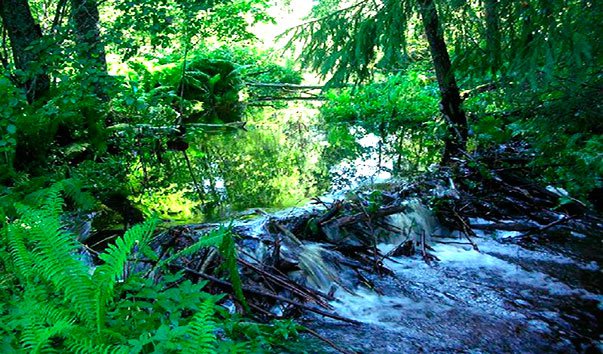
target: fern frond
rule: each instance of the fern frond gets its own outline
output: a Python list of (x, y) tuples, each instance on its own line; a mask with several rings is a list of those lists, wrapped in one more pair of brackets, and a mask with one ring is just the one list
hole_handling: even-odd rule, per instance
[(63, 230), (56, 209), (56, 204), (61, 200), (59, 195), (58, 197), (50, 197), (48, 202), (44, 205), (43, 210), (35, 210), (21, 205), (17, 209), (21, 214), (23, 223), (29, 226), (27, 234), (33, 245), (29, 251), (32, 258), (32, 269), (39, 277), (48, 281), (58, 290), (65, 294), (65, 298), (71, 301), (72, 305), (81, 317), (90, 319), (93, 302), (93, 284), (88, 273), (88, 268), (84, 263), (72, 256), (78, 252), (79, 248), (75, 240), (75, 236)]
[(57, 291), (64, 294), (64, 298), (69, 300), (80, 316), (84, 318), (90, 315), (93, 304), (92, 300), (93, 289), (86, 265), (72, 256), (79, 250), (74, 236), (63, 230), (59, 218), (62, 200), (60, 196), (60, 189), (51, 188), (48, 199), (40, 209), (34, 209), (24, 205), (17, 204), (15, 207), (21, 216), (19, 220), (9, 225), (9, 251), (12, 257), (17, 275), (24, 279), (30, 278), (35, 275), (38, 279), (46, 281), (54, 286)]
[(51, 303), (37, 308), (35, 306), (41, 306), (37, 303), (35, 295), (31, 295), (25, 300), (33, 305), (29, 309), (26, 319), (27, 324), (23, 329), (21, 337), (21, 342), (24, 348), (35, 353), (52, 349), (52, 343), (51, 339), (55, 337), (67, 337), (75, 325), (75, 319), (73, 315)]
[(128, 230), (122, 237), (117, 239), (115, 244), (109, 246), (107, 251), (99, 255), (99, 258), (106, 263), (98, 267), (92, 277), (93, 281), (97, 286), (94, 296), (97, 327), (99, 334), (104, 321), (105, 307), (112, 300), (114, 293), (114, 287), (117, 281), (123, 274), (129, 256), (137, 244), (142, 244), (147, 243), (155, 228), (157, 223), (157, 219), (151, 219), (143, 223), (135, 226)]
[(242, 282), (238, 270), (236, 249), (233, 234), (227, 230), (225, 230), (220, 249), (222, 255), (224, 259), (225, 265), (229, 273), (231, 282), (233, 288), (234, 294), (237, 299), (243, 306), (246, 311), (249, 311), (249, 309), (242, 290)]
[(46, 216), (59, 218), (63, 210), (64, 201), (60, 193), (63, 191), (63, 183), (55, 183), (47, 190), (46, 195), (45, 201), (41, 209), (48, 215)]
[(85, 338), (79, 338), (77, 339), (71, 339), (68, 345), (68, 349), (72, 352), (78, 354), (125, 354), (130, 352), (129, 348), (124, 346), (120, 346), (99, 344), (94, 344), (92, 340)]
[(216, 353), (217, 340), (215, 335), (216, 325), (213, 320), (213, 316), (215, 311), (215, 304), (212, 298), (208, 298), (203, 303), (200, 310), (194, 316), (187, 328), (185, 345), (183, 349), (183, 353), (189, 353), (193, 354), (202, 353), (208, 353), (206, 354)]
[(171, 256), (161, 261), (157, 264), (156, 268), (159, 268), (174, 261), (175, 260), (181, 257), (185, 257), (197, 253), (201, 249), (207, 247), (214, 247), (218, 248), (222, 244), (226, 231), (223, 229), (219, 229), (217, 230), (213, 230), (199, 239), (197, 242), (190, 246), (185, 248)]
[(16, 275), (25, 279), (30, 276), (34, 265), (31, 254), (25, 243), (25, 234), (24, 225), (19, 225), (14, 223), (7, 226), (7, 241), (9, 254), (11, 255), (13, 265)]
[(79, 181), (72, 179), (66, 179), (61, 182), (65, 195), (73, 200), (80, 209), (85, 210), (90, 210), (94, 208), (96, 204), (96, 199), (90, 193), (82, 191), (82, 187)]

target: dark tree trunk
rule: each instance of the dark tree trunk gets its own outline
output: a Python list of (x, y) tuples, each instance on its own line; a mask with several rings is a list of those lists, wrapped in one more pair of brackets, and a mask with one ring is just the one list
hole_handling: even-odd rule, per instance
[(486, 27), (486, 49), (489, 56), (490, 65), (490, 69), (493, 76), (500, 70), (501, 62), (501, 44), (500, 23), (498, 6), (499, 8), (499, 0), (484, 0), (484, 7)]
[(40, 72), (40, 69), (31, 72), (32, 64), (36, 63), (40, 63), (40, 53), (35, 47), (35, 42), (41, 39), (42, 35), (40, 27), (36, 24), (29, 7), (27, 0), (0, 0), (0, 16), (5, 29), (9, 37), (13, 54), (13, 61), (16, 69), (24, 71), (30, 75), (23, 84), (23, 88), (26, 90), (27, 98), (30, 103), (47, 93), (50, 87), (50, 79), (45, 71)]
[(433, 0), (418, 0), (419, 8), (427, 39), (429, 43), (430, 51), (438, 82), (441, 97), (440, 108), (448, 127), (448, 132), (445, 142), (445, 149), (442, 161), (443, 165), (449, 163), (452, 158), (459, 157), (466, 148), (468, 130), (467, 125), (467, 120), (464, 112), (461, 107), (461, 99), (460, 95), (445, 42), (442, 29), (440, 25), (436, 8)]
[(76, 36), (78, 43), (81, 47), (80, 52), (81, 59), (85, 59), (85, 68), (94, 70), (96, 74), (89, 78), (94, 91), (97, 96), (103, 100), (107, 100), (108, 98), (105, 88), (106, 83), (103, 79), (107, 77), (107, 66), (105, 49), (100, 35), (99, 26), (99, 14), (96, 0), (71, 0), (72, 12), (72, 18), (74, 23)]

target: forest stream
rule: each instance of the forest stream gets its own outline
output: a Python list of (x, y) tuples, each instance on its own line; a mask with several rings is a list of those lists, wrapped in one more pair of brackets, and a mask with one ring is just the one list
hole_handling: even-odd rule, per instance
[(554, 353), (600, 352), (601, 312), (600, 255), (584, 252), (600, 245), (590, 240), (577, 238), (555, 249), (536, 247), (532, 249), (504, 242), (505, 235), (502, 233), (493, 239), (487, 236), (476, 241), (481, 252), (474, 251), (470, 245), (435, 244), (433, 253), (440, 261), (429, 266), (420, 257), (410, 258), (395, 257), (385, 261), (385, 266), (393, 271), (393, 275), (374, 280), (381, 294), (360, 285), (350, 284), (354, 292), (339, 291), (334, 306), (338, 313), (361, 322), (360, 327), (317, 318), (308, 319), (308, 325), (318, 329), (321, 334), (354, 351), (368, 353), (458, 352), (463, 353), (511, 352), (518, 353)]
[[(603, 314), (602, 300), (600, 223), (579, 232), (546, 227), (537, 233), (521, 231), (521, 225), (530, 225), (526, 217), (514, 216), (496, 221), (476, 217), (466, 218), (473, 231), (453, 231), (439, 222), (435, 214), (417, 198), (402, 198), (403, 192), (391, 192), (405, 183), (384, 182), (385, 174), (375, 167), (377, 155), (356, 161), (357, 176), (348, 176), (349, 184), (359, 189), (340, 190), (306, 205), (269, 213), (253, 208), (229, 225), (240, 238), (237, 243), (242, 264), (243, 283), (262, 288), (262, 281), (249, 274), (247, 263), (266, 268), (270, 264), (289, 264), (288, 280), (329, 300), (322, 307), (347, 320), (329, 318), (311, 311), (303, 311), (301, 323), (333, 343), (335, 349), (308, 336), (306, 352), (403, 353), (430, 352), (486, 353), (490, 352), (553, 353), (596, 353), (602, 350), (600, 318)], [(387, 196), (390, 204), (383, 202), (375, 213), (381, 220), (369, 220), (364, 226), (348, 229), (349, 209), (340, 219), (332, 216), (346, 204), (363, 205), (376, 193)], [(219, 224), (188, 224), (176, 228), (190, 235), (201, 235)], [(266, 307), (272, 317), (291, 316), (291, 309), (287, 303), (277, 301)], [(374, 253), (363, 260), (352, 254), (360, 249), (364, 252), (371, 247), (362, 234), (368, 227), (375, 236)], [(435, 186), (436, 193), (455, 195), (454, 187)], [(285, 287), (275, 293), (284, 296), (296, 295)], [(381, 184), (361, 184), (370, 176)], [(320, 230), (307, 231), (311, 223), (319, 225)], [(371, 257), (379, 261), (371, 266)]]
[[(600, 318), (603, 314), (601, 274), (602, 250), (599, 218), (591, 228), (549, 228), (543, 220), (534, 221), (517, 213), (506, 215), (503, 220), (491, 217), (491, 211), (477, 209), (462, 218), (472, 230), (442, 224), (434, 211), (424, 203), (428, 195), (461, 200), (457, 187), (446, 178), (434, 177), (427, 190), (415, 194), (404, 192), (413, 183), (390, 180), (391, 162), (378, 155), (379, 138), (369, 135), (358, 143), (368, 151), (362, 156), (330, 167), (331, 192), (306, 204), (284, 209), (251, 209), (233, 214), (224, 222), (194, 224), (182, 222), (161, 234), (155, 241), (154, 249), (162, 249), (177, 248), (171, 239), (184, 236), (196, 241), (220, 225), (231, 228), (237, 237), (239, 264), (244, 286), (267, 318), (299, 317), (302, 324), (334, 346), (310, 336), (304, 337), (305, 346), (300, 352), (408, 353), (425, 352), (487, 353), (492, 352), (538, 353), (596, 353), (602, 351)], [(180, 264), (206, 269), (212, 258), (199, 252)], [(333, 318), (283, 302), (278, 296), (297, 300), (306, 306), (321, 308), (337, 318)], [(563, 225), (565, 213), (543, 209), (542, 213)], [(258, 279), (258, 272), (261, 277), (284, 276), (276, 283)], [(273, 295), (275, 301), (262, 301), (262, 291)], [(238, 308), (232, 300), (222, 304), (234, 312)], [(351, 220), (364, 213), (370, 220)], [(271, 131), (259, 131), (271, 140)], [(533, 190), (535, 195), (546, 191)], [(548, 199), (557, 197), (549, 192)]]
[(603, 1), (587, 0), (452, 0), (250, 0), (190, 1), (0, 0), (0, 353), (220, 354), (308, 353), (548, 353), (603, 354), (603, 133)]
[[(203, 248), (187, 252), (218, 230), (230, 230), (236, 243), (237, 261), (245, 295), (256, 316), (263, 320), (295, 318), (312, 333), (302, 337), (302, 347), (291, 347), (289, 352), (402, 353), (430, 352), (489, 353), (596, 353), (602, 350), (600, 318), (603, 314), (601, 219), (587, 211), (576, 214), (570, 210), (556, 208), (561, 190), (520, 181), (518, 175), (496, 172), (480, 189), (465, 187), (481, 177), (468, 166), (459, 168), (466, 178), (457, 183), (443, 170), (425, 171), (406, 180), (391, 178), (392, 159), (380, 154), (381, 139), (371, 133), (356, 142), (364, 151), (362, 155), (336, 163), (323, 164), (317, 159), (305, 169), (282, 163), (283, 157), (304, 155), (300, 147), (324, 145), (325, 134), (319, 131), (290, 129), (285, 142), (270, 126), (250, 126), (250, 132), (235, 138), (244, 158), (268, 149), (277, 153), (263, 155), (259, 163), (266, 169), (247, 163), (244, 173), (255, 181), (252, 185), (235, 178), (241, 171), (235, 170), (211, 180), (201, 181), (207, 186), (214, 183), (225, 214), (206, 221), (197, 217), (165, 223), (151, 243), (152, 249), (175, 269), (184, 270), (189, 278), (209, 280), (211, 293), (231, 293), (220, 305), (232, 313), (242, 312), (241, 302), (222, 273), (215, 252)], [(154, 274), (148, 263), (134, 264), (131, 269), (161, 278), (161, 273)], [(105, 232), (88, 239), (79, 230), (80, 236), (89, 247), (103, 250), (96, 242)], [(280, 201), (297, 198), (296, 206), (284, 207)], [(328, 170), (326, 175), (316, 174), (318, 167)], [(326, 193), (309, 200), (313, 193)], [(288, 180), (290, 184), (273, 184)]]
[[(595, 353), (601, 350), (601, 285), (601, 243), (595, 236), (573, 233), (571, 238), (556, 242), (554, 234), (540, 235), (555, 240), (544, 244), (521, 245), (512, 241), (517, 232), (496, 230), (486, 233), (477, 229), (475, 241), (478, 252), (470, 244), (440, 228), (432, 215), (421, 207), (407, 214), (389, 217), (401, 228), (412, 226), (433, 233), (431, 255), (439, 260), (428, 263), (419, 255), (384, 258), (383, 265), (393, 273), (381, 276), (362, 271), (364, 283), (358, 280), (358, 271), (337, 262), (341, 255), (328, 255), (328, 245), (309, 243), (308, 249), (321, 249), (322, 257), (315, 252), (307, 252), (316, 257), (313, 262), (324, 262), (324, 266), (296, 275), (296, 279), (307, 277), (316, 289), (334, 292), (335, 299), (330, 302), (337, 314), (360, 323), (352, 324), (308, 313), (303, 316), (303, 323), (346, 350), (364, 353), (458, 352), (463, 353), (507, 352), (536, 353), (548, 352), (563, 353)], [(236, 229), (247, 237), (246, 245), (259, 244), (249, 240), (267, 239), (266, 228), (271, 218), (283, 220), (305, 211), (297, 208), (235, 224)], [(401, 240), (392, 238), (389, 243), (380, 243), (378, 247), (382, 254), (388, 254)], [(261, 258), (262, 248), (252, 246), (249, 251)], [(315, 347), (316, 352), (331, 352), (325, 347)], [(471, 220), (483, 226), (485, 220)], [(335, 281), (328, 278), (333, 274), (338, 275)]]

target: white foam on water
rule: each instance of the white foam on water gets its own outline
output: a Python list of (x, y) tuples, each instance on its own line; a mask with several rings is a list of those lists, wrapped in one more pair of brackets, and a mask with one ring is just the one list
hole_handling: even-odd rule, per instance
[[(496, 253), (516, 258), (522, 258), (566, 264), (580, 265), (580, 263), (567, 257), (526, 250), (517, 245), (501, 244), (491, 239), (476, 239), (478, 246), (482, 252), (475, 251), (470, 245), (442, 244), (434, 244), (431, 253), (441, 261), (428, 266), (421, 257), (397, 257), (392, 260), (384, 259), (384, 265), (393, 271), (398, 279), (404, 279), (404, 286), (414, 287), (420, 290), (419, 293), (431, 295), (413, 299), (403, 294), (388, 294), (383, 296), (365, 288), (356, 288), (352, 294), (340, 290), (334, 295), (339, 299), (331, 303), (338, 314), (366, 323), (387, 326), (399, 321), (401, 317), (428, 318), (434, 313), (440, 313), (458, 305), (458, 301), (471, 303), (469, 311), (486, 315), (510, 318), (524, 318), (521, 313), (509, 309), (506, 302), (514, 300), (519, 304), (526, 302), (521, 299), (523, 293), (528, 299), (536, 299), (545, 294), (557, 297), (577, 297), (599, 301), (602, 305), (603, 296), (594, 294), (584, 289), (574, 288), (542, 272), (525, 270), (518, 265), (487, 253)], [(498, 294), (483, 284), (504, 289), (509, 286), (512, 295), (504, 295)], [(378, 247), (383, 251), (389, 250), (390, 245), (382, 244)], [(585, 265), (590, 270), (595, 270), (596, 265)], [(459, 278), (447, 278), (448, 274), (456, 274)], [(442, 241), (459, 241), (457, 238)]]
[(370, 290), (363, 288), (359, 288), (353, 295), (340, 289), (336, 294), (338, 300), (331, 302), (336, 313), (345, 317), (354, 319), (361, 322), (366, 323), (383, 326), (390, 326), (400, 321), (402, 316), (406, 318), (421, 319), (425, 319), (429, 318), (431, 314), (447, 310), (449, 306), (430, 301), (416, 301), (401, 294), (397, 295), (380, 295)]
[(601, 270), (598, 264), (594, 261), (587, 263), (576, 260), (567, 256), (559, 255), (548, 252), (526, 249), (518, 245), (512, 244), (502, 244), (493, 240), (484, 239), (480, 241), (480, 251), (489, 254), (493, 254), (525, 259), (542, 262), (548, 262), (567, 265), (572, 265), (584, 270), (595, 271)]
[[(538, 288), (546, 290), (552, 295), (581, 296), (594, 295), (583, 289), (575, 289), (553, 278), (546, 274), (539, 272), (528, 271), (515, 264), (506, 261), (489, 254), (449, 244), (437, 244), (432, 247), (435, 249), (434, 255), (440, 259), (443, 266), (464, 269), (479, 269), (483, 270), (483, 276), (497, 276), (507, 282), (515, 282), (533, 288)], [(489, 247), (481, 242), (477, 244), (483, 252)]]

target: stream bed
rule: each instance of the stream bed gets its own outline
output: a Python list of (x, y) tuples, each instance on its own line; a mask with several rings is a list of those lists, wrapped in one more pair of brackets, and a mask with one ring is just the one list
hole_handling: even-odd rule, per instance
[[(348, 324), (312, 315), (305, 316), (303, 323), (344, 349), (364, 353), (597, 353), (602, 351), (600, 320), (603, 314), (601, 287), (601, 238), (576, 235), (564, 244), (556, 243), (527, 247), (507, 242), (510, 233), (500, 231), (490, 235), (482, 234), (475, 240), (480, 252), (456, 238), (434, 240), (432, 254), (440, 260), (427, 265), (421, 256), (391, 258), (383, 263), (395, 273), (391, 276), (371, 277), (377, 292), (361, 285), (355, 286), (352, 293), (340, 289), (336, 293), (337, 300), (332, 302), (338, 314), (360, 321), (361, 325)], [(316, 352), (331, 352), (323, 348)]]

